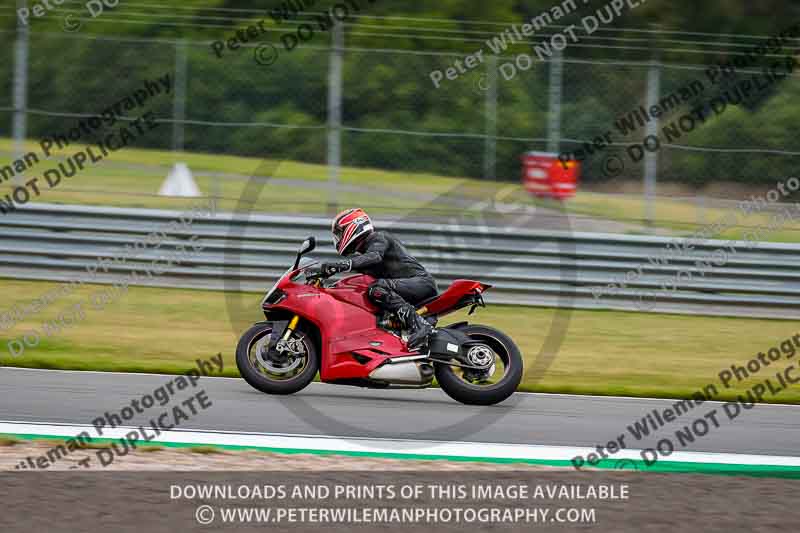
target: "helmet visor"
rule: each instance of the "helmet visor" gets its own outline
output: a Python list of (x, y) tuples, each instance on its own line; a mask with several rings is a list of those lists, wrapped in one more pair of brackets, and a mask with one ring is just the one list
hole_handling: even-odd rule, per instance
[(345, 229), (339, 226), (337, 224), (333, 229), (332, 233), (334, 242), (334, 246), (338, 248), (339, 243), (341, 240), (344, 230)]

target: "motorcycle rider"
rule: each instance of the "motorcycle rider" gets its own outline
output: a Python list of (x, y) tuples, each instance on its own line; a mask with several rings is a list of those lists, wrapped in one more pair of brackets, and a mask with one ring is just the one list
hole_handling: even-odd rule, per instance
[(337, 252), (348, 260), (322, 263), (320, 269), (324, 276), (330, 276), (337, 273), (354, 271), (372, 276), (377, 280), (369, 286), (367, 297), (382, 311), (396, 314), (406, 329), (410, 331), (407, 343), (408, 349), (413, 349), (424, 344), (434, 328), (417, 313), (414, 305), (438, 293), (435, 280), (416, 259), (409, 254), (402, 242), (389, 233), (375, 230), (367, 213), (360, 208), (344, 210), (334, 218), (331, 229)]

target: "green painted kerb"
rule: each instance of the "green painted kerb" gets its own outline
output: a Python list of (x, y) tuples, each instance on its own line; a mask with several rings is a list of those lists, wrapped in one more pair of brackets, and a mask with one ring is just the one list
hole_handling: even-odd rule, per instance
[[(619, 460), (603, 459), (593, 468), (581, 468), (580, 472), (590, 472), (598, 470), (612, 470), (634, 472), (710, 474), (722, 475), (784, 478), (800, 479), (800, 467), (794, 466), (722, 464), (724, 463), (700, 463), (673, 461), (661, 461), (649, 466), (639, 460)], [(437, 460), (507, 464), (527, 464), (574, 469), (572, 463), (568, 460), (522, 459), (481, 457), (427, 454), (410, 454), (387, 452), (368, 452), (288, 448), (200, 443), (178, 443), (153, 440), (145, 445), (175, 448), (210, 447), (237, 451), (250, 450), (286, 454), (332, 455), (358, 457), (367, 457), (408, 460)], [(2, 433), (1, 435), (24, 440), (52, 440), (61, 441), (75, 436), (59, 436), (31, 434)], [(118, 438), (92, 438), (92, 442), (105, 443), (118, 442)]]

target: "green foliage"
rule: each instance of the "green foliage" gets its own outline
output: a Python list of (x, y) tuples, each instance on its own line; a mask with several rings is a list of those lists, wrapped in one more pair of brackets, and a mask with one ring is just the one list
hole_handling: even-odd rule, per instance
[[(59, 31), (63, 13), (32, 21), (28, 96), (30, 108), (92, 115), (130, 92), (144, 80), (175, 72), (175, 39), (188, 39), (187, 119), (194, 122), (185, 128), (185, 148), (192, 151), (320, 162), (325, 160), (329, 55), (329, 34), (319, 31), (311, 45), (286, 52), (280, 45), (280, 32), (289, 30), (291, 23), (276, 24), (267, 14), (282, 2), (259, 3), (233, 0), (170, 0), (175, 12), (157, 11), (143, 19), (141, 3), (122, 0), (119, 7), (94, 20), (86, 20), (79, 35)], [(462, 55), (486, 48), (484, 40), (514, 23), (521, 23), (557, 5), (551, 0), (480, 2), (457, 0), (422, 3), (394, 0), (362, 1), (365, 27), (348, 27), (346, 45), (365, 51), (348, 51), (344, 58), (344, 164), (480, 178), (484, 172), (485, 94), (479, 87), (487, 65), (434, 89), (428, 73), (450, 67), (455, 59), (418, 53), (444, 50)], [(565, 63), (562, 126), (563, 138), (591, 140), (611, 129), (618, 116), (644, 103), (647, 75), (646, 67), (596, 64), (600, 60), (644, 60), (651, 55), (646, 37), (641, 52), (569, 46), (566, 59), (595, 62)], [(614, 21), (615, 31), (602, 36), (643, 38), (641, 33), (625, 33), (624, 28), (672, 28), (687, 32), (771, 35), (790, 25), (799, 8), (788, 0), (699, 2), (680, 0), (666, 4), (644, 4)], [(733, 148), (754, 147), (800, 151), (793, 127), (800, 115), (797, 103), (800, 83), (787, 79), (753, 105), (735, 108), (709, 121), (679, 143), (694, 147)], [(539, 63), (511, 80), (498, 79), (497, 178), (517, 181), (521, 152), (546, 149), (549, 71), (546, 63)], [(793, 157), (771, 154), (704, 153), (667, 147), (661, 152), (660, 179), (700, 185), (712, 180), (768, 183), (792, 173)], [(253, 60), (253, 49), (226, 50), (221, 60), (211, 51), (210, 42), (230, 38), (235, 29), (265, 18), (275, 31), (265, 37), (281, 51), (276, 64), (262, 67)], [(29, 114), (29, 138), (64, 132), (75, 125), (71, 118)], [(6, 46), (0, 64), (0, 107), (11, 107), (13, 47)], [(702, 65), (724, 58), (711, 54), (664, 52), (663, 62)], [(171, 149), (171, 123), (165, 123), (159, 135), (140, 140), (139, 147)], [(662, 93), (703, 72), (664, 71)], [(584, 180), (602, 180), (603, 153), (584, 162)], [(172, 97), (158, 97), (146, 109), (163, 118), (173, 117)], [(579, 10), (558, 24), (577, 23), (607, 2), (577, 3)], [(665, 33), (654, 36), (649, 44), (666, 51), (693, 46), (673, 43)], [(0, 110), (0, 136), (10, 136), (11, 112)], [(8, 15), (0, 24), (10, 45), (16, 19)], [(451, 137), (390, 133), (385, 130), (457, 134)], [(639, 178), (642, 169), (630, 167), (624, 177)], [(319, 11), (336, 2), (317, 1), (312, 9)], [(696, 37), (694, 48), (702, 52), (703, 37)], [(644, 132), (639, 132), (625, 142), (640, 142)], [(532, 51), (519, 46), (508, 54)], [(541, 40), (556, 27), (536, 35)], [(93, 34), (110, 40), (82, 38)], [(238, 123), (264, 123), (246, 128)], [(220, 8), (257, 11), (216, 11)], [(561, 149), (575, 147), (566, 141)], [(692, 109), (688, 103), (679, 113)]]

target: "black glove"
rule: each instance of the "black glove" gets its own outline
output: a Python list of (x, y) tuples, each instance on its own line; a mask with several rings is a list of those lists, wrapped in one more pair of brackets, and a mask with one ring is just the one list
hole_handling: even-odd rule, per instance
[(351, 269), (351, 261), (347, 260), (349, 261), (344, 261), (328, 263), (322, 263), (320, 270), (323, 276), (329, 277), (341, 272), (349, 272)]

